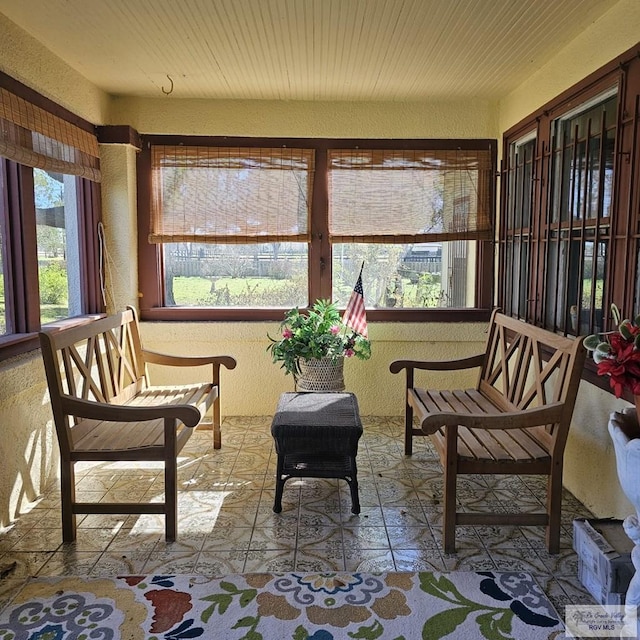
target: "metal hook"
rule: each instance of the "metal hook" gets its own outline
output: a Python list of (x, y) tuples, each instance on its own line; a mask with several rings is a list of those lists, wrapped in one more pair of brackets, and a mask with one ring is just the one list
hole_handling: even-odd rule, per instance
[(165, 90), (164, 86), (161, 87), (162, 92), (166, 95), (170, 95), (173, 92), (174, 88), (174, 83), (171, 77), (167, 74), (166, 78), (167, 77), (171, 84), (169, 91)]

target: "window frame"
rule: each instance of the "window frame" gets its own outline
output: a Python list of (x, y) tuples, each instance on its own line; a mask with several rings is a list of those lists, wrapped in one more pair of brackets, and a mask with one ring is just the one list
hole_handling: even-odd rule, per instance
[[(0, 361), (39, 348), (40, 309), (38, 273), (38, 256), (36, 232), (36, 215), (33, 168), (0, 156), (0, 178), (5, 184), (5, 199), (0, 204), (0, 222), (3, 231), (2, 235), (5, 275), (5, 302), (7, 321), (7, 333), (0, 336)], [(80, 295), (82, 315), (70, 318), (64, 323), (78, 323), (90, 320), (86, 316), (105, 313), (100, 293), (98, 261), (98, 236), (94, 231), (101, 219), (101, 193), (99, 184), (83, 177), (75, 176), (81, 281)], [(0, 86), (41, 108), (95, 135), (94, 126), (0, 71)]]
[[(509, 161), (511, 146), (532, 135), (537, 139), (531, 180), (533, 229), (530, 240), (529, 273), (525, 309), (516, 314), (506, 286), (506, 277), (498, 288), (498, 305), (508, 314), (564, 335), (576, 335), (567, 322), (564, 327), (556, 327), (557, 316), (554, 312), (552, 323), (544, 298), (546, 285), (551, 231), (572, 230), (572, 222), (552, 221), (545, 211), (551, 208), (555, 178), (553, 158), (555, 150), (551, 148), (556, 123), (587, 110), (600, 97), (604, 103), (614, 88), (617, 96), (617, 107), (610, 216), (585, 219), (583, 214), (573, 225), (573, 230), (577, 230), (580, 242), (579, 274), (583, 273), (585, 264), (584, 249), (589, 240), (589, 229), (594, 228), (593, 241), (597, 243), (605, 236), (608, 242), (604, 281), (602, 331), (614, 328), (609, 308), (614, 302), (626, 315), (636, 315), (640, 309), (637, 291), (640, 278), (638, 274), (638, 252), (640, 248), (640, 193), (637, 187), (640, 174), (640, 146), (638, 142), (640, 123), (638, 104), (640, 97), (640, 59), (636, 48), (626, 52), (562, 93), (503, 134), (503, 157), (501, 171), (498, 257), (499, 273), (505, 274), (509, 267), (507, 256), (513, 237), (508, 226), (511, 177)], [(588, 359), (583, 378), (604, 389), (610, 390), (607, 378), (598, 375), (593, 361)], [(587, 333), (597, 330), (594, 323), (595, 313), (592, 295), (592, 305)], [(633, 274), (633, 278), (621, 277), (617, 274)], [(558, 277), (555, 289), (561, 290)]]
[[(142, 149), (137, 158), (138, 192), (138, 263), (141, 318), (145, 320), (234, 321), (259, 321), (282, 320), (283, 309), (188, 307), (164, 307), (162, 246), (148, 242), (152, 199), (151, 168), (151, 146), (156, 145), (180, 145), (273, 147), (284, 146), (311, 148), (315, 150), (315, 169), (309, 248), (309, 300), (330, 299), (332, 278), (331, 244), (329, 239), (327, 153), (329, 149), (353, 148), (372, 149), (485, 149), (491, 153), (492, 175), (497, 175), (497, 140), (487, 139), (442, 140), (424, 139), (396, 140), (360, 139), (264, 138), (206, 136), (142, 135)], [(367, 309), (368, 320), (413, 322), (436, 321), (485, 321), (489, 318), (493, 302), (493, 268), (495, 240), (477, 241), (475, 296), (477, 307), (465, 309)], [(495, 227), (496, 180), (492, 183), (491, 214)]]

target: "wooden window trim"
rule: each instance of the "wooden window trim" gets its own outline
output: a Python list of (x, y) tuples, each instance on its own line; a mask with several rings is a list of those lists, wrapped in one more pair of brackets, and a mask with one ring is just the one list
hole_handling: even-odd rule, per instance
[[(0, 157), (1, 169), (5, 175), (7, 190), (5, 231), (6, 272), (5, 301), (11, 300), (6, 335), (0, 336), (0, 361), (39, 348), (40, 310), (38, 278), (37, 243), (36, 233), (33, 174), (30, 168)], [(99, 280), (97, 226), (101, 216), (99, 184), (77, 177), (78, 216), (81, 264), (81, 295), (83, 315), (65, 319), (67, 323), (80, 324), (102, 314), (104, 309)]]
[[(148, 242), (151, 202), (151, 145), (165, 145), (274, 146), (310, 147), (316, 149), (316, 168), (315, 185), (326, 184), (326, 163), (322, 156), (330, 149), (350, 148), (377, 149), (478, 149), (481, 145), (491, 151), (492, 163), (496, 167), (497, 145), (496, 140), (413, 140), (327, 139), (293, 138), (253, 138), (161, 135), (142, 136), (142, 151), (137, 157), (138, 193), (138, 241), (140, 304), (140, 316), (142, 320), (229, 321), (265, 321), (282, 320), (283, 309), (163, 307), (163, 277), (160, 245), (153, 245)], [(367, 316), (369, 321), (436, 322), (488, 321), (493, 304), (493, 286), (494, 240), (478, 241), (475, 290), (478, 307), (466, 309), (367, 309)], [(309, 244), (309, 299), (330, 298), (332, 278), (327, 214), (328, 200), (325, 188), (314, 188), (312, 199), (311, 240)], [(495, 212), (496, 194), (493, 190), (491, 208)]]
[[(3, 217), (3, 236), (5, 260), (5, 298), (8, 309), (7, 334), (0, 336), (0, 361), (37, 349), (39, 345), (40, 316), (33, 174), (32, 169), (4, 158), (0, 158), (0, 169), (3, 173), (6, 186), (6, 199), (0, 206), (0, 213)], [(82, 302), (84, 315), (66, 319), (67, 324), (79, 324), (90, 321), (104, 311), (99, 282), (97, 225), (101, 218), (99, 183), (77, 177), (78, 233), (80, 240)], [(0, 86), (94, 136), (97, 129), (90, 123), (0, 71)]]
[[(617, 87), (618, 107), (611, 214), (606, 235), (609, 241), (603, 309), (608, 309), (614, 301), (626, 316), (637, 313), (640, 301), (634, 299), (634, 278), (638, 271), (637, 259), (640, 242), (640, 190), (637, 186), (640, 178), (640, 145), (637, 144), (640, 118), (638, 103), (640, 95), (640, 44), (627, 51), (563, 92), (505, 132), (503, 136), (503, 169), (511, 144), (533, 131), (537, 132), (536, 163), (538, 173), (534, 187), (534, 207), (548, 207), (547, 180), (550, 176), (550, 156), (551, 126), (553, 122), (594, 97), (603, 94), (612, 87)], [(504, 173), (500, 192), (499, 241), (499, 256), (500, 272), (504, 274), (506, 238), (504, 216), (507, 210), (508, 178)], [(608, 377), (598, 375), (593, 360), (587, 360), (582, 378), (600, 388), (611, 391)], [(532, 271), (531, 285), (527, 293), (528, 299), (534, 299), (545, 283), (539, 278), (547, 266), (533, 264), (529, 258)], [(545, 323), (545, 309), (540, 304), (527, 320), (542, 327)], [(503, 288), (498, 289), (498, 304), (508, 309)], [(605, 314), (603, 330), (612, 329), (611, 314)], [(561, 224), (550, 224), (546, 221), (547, 229), (568, 227)], [(583, 232), (591, 227), (580, 220), (577, 224)], [(631, 395), (627, 393), (624, 398), (633, 402)], [(623, 273), (633, 277), (618, 277)], [(538, 239), (544, 243), (546, 236)]]
[(55, 102), (1, 71), (0, 72), (0, 86), (21, 97), (35, 105), (68, 122), (84, 130), (95, 134), (96, 128), (93, 124)]

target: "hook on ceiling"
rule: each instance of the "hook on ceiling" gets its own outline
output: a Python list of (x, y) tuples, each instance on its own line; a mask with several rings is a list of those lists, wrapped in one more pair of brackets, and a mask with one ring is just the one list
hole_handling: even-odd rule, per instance
[(173, 92), (174, 88), (174, 84), (173, 80), (169, 74), (166, 75), (170, 83), (170, 88), (166, 91), (163, 85), (161, 88), (162, 92), (166, 95), (170, 95)]

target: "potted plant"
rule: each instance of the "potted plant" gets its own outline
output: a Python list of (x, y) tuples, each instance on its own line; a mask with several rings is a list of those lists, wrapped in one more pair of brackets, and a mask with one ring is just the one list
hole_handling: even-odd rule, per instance
[(280, 323), (281, 335), (278, 339), (268, 336), (270, 343), (267, 349), (271, 354), (274, 363), (280, 362), (286, 374), (293, 374), (298, 390), (313, 391), (340, 391), (344, 389), (342, 372), (344, 357), (356, 357), (363, 360), (371, 357), (371, 344), (369, 340), (344, 325), (336, 305), (326, 300), (317, 300), (309, 310), (305, 312), (296, 307), (286, 312), (284, 320)]
[(611, 388), (617, 398), (622, 397), (624, 389), (628, 389), (640, 401), (640, 315), (633, 320), (626, 319), (621, 321), (621, 315), (616, 305), (612, 303), (611, 310), (617, 328), (611, 331), (587, 336), (583, 342), (586, 349), (592, 352), (594, 361), (597, 365), (597, 374), (609, 376)]

